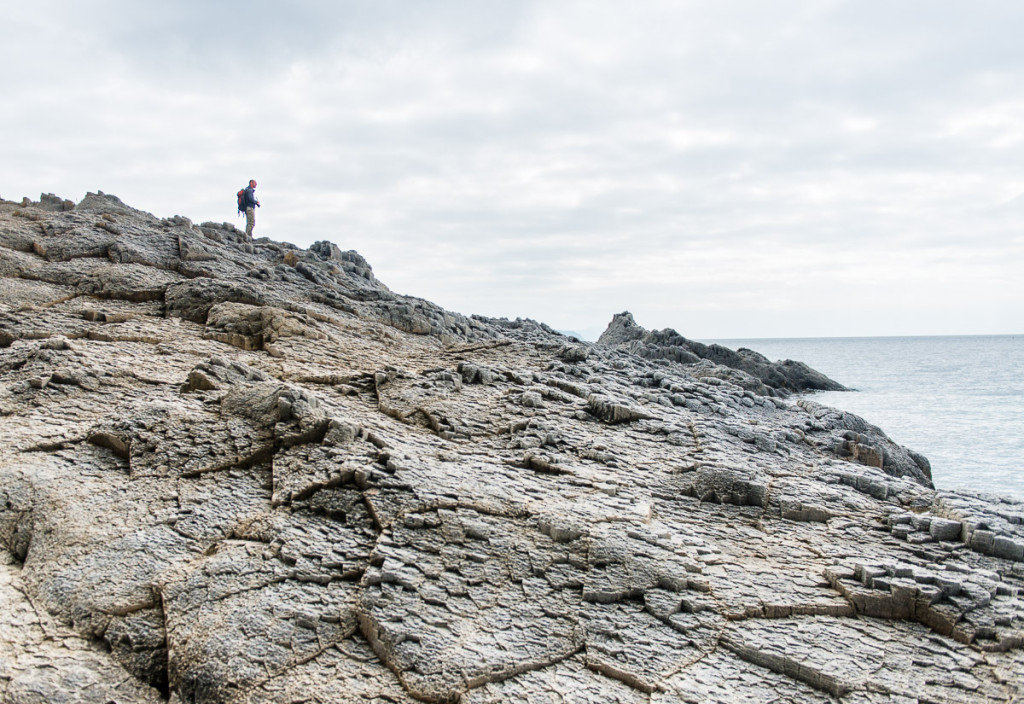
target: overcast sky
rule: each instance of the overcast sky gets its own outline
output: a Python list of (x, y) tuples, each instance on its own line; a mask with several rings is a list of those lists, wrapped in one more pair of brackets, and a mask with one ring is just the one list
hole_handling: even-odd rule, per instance
[(0, 0), (4, 36), (0, 46), (0, 196), (10, 200), (50, 192), (78, 201), (89, 191), (104, 190), (149, 213), (237, 223), (233, 195), (251, 176), (259, 181), (258, 235), (306, 246), (322, 238), (362, 253), (392, 290), (422, 297), (462, 313), (531, 318), (595, 339), (616, 312), (628, 310), (647, 328), (671, 327), (690, 338), (1024, 333), (1024, 2), (1006, 1), (746, 0), (434, 0), (254, 1)]

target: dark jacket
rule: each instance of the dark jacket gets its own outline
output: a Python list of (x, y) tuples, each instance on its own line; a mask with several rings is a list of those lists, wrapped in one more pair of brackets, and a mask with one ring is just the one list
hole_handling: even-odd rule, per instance
[(245, 188), (243, 199), (243, 208), (256, 208), (259, 204), (255, 195), (255, 191), (253, 187), (250, 186)]

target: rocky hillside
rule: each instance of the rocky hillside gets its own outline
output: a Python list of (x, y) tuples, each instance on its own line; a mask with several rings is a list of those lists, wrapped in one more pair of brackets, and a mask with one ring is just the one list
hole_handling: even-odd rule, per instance
[(354, 703), (439, 702), (847, 702), (1014, 702), (1024, 694), (1024, 504), (932, 488), (927, 461), (857, 416), (788, 395), (801, 384), (753, 353), (699, 352), (674, 332), (648, 333), (619, 315), (597, 345), (580, 343), (538, 323), (467, 317), (388, 290), (358, 254), (321, 241), (307, 250), (262, 239), (250, 244), (232, 225), (155, 218), (99, 192), (76, 204), (53, 197), (0, 206), (0, 703), (54, 702)]

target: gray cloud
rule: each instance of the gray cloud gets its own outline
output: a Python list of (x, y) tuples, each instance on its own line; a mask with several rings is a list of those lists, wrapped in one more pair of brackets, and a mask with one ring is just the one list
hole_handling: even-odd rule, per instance
[(51, 190), (73, 198), (101, 188), (156, 214), (220, 220), (234, 217), (229, 197), (249, 177), (258, 177), (264, 202), (257, 233), (306, 245), (321, 238), (362, 251), (388, 285), (464, 312), (527, 317), (596, 335), (615, 312), (628, 308), (648, 327), (671, 326), (692, 337), (1018, 332), (1024, 291), (1015, 274), (1024, 262), (1021, 150), (1024, 146), (1024, 57), (1016, 35), (1024, 10), (1009, 1), (973, 5), (862, 1), (588, 2), (412, 2), (397, 0), (231, 4), (42, 1), (4, 4), (10, 39), (0, 47), (2, 65), (31, 67), (0, 76), (8, 107), (0, 116), (0, 194), (9, 198)]

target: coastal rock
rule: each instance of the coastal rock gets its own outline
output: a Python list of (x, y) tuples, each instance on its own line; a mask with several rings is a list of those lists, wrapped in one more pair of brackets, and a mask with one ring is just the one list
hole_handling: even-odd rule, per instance
[(757, 352), (744, 348), (734, 351), (717, 344), (708, 345), (687, 339), (673, 330), (649, 331), (637, 324), (629, 311), (614, 315), (608, 327), (596, 342), (598, 346), (624, 349), (648, 359), (666, 359), (685, 365), (690, 365), (706, 360), (719, 366), (737, 371), (730, 379), (742, 386), (763, 395), (773, 392), (798, 392), (812, 390), (844, 391), (845, 387), (803, 363), (791, 360), (772, 362)]
[(543, 701), (674, 702), (1015, 702), (1024, 696), (1024, 504), (999, 497), (933, 489), (927, 461), (860, 417), (788, 394), (826, 383), (800, 365), (698, 346), (669, 331), (649, 333), (621, 314), (596, 345), (573, 340), (536, 321), (463, 316), (386, 289), (360, 255), (323, 241), (306, 250), (264, 239), (249, 243), (233, 226), (148, 215), (99, 192), (70, 208), (57, 197), (0, 206), (0, 702), (452, 702)]

